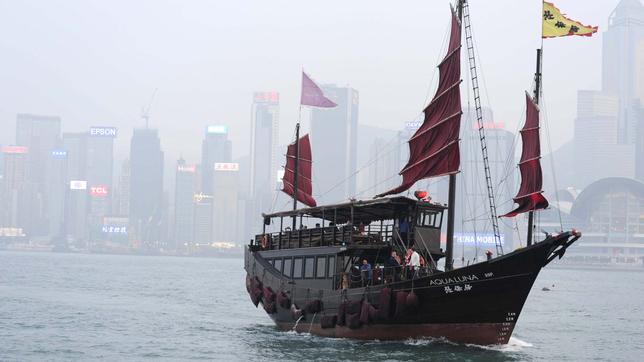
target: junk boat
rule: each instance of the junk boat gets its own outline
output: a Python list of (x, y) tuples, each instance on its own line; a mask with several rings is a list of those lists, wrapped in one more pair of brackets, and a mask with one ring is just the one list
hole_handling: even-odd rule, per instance
[[(542, 49), (537, 49), (537, 68), (533, 95), (526, 94), (526, 120), (521, 132), (523, 147), (520, 164), (521, 186), (514, 201), (519, 205), (504, 217), (528, 213), (527, 246), (503, 254), (486, 151), (467, 1), (461, 0), (452, 8), (449, 44), (445, 57), (439, 65), (440, 78), (436, 94), (424, 111), (424, 121), (409, 141), (410, 159), (401, 172), (402, 184), (369, 200), (356, 200), (330, 205), (318, 206), (312, 195), (311, 171), (312, 159), (308, 134), (300, 138), (298, 121), (295, 140), (288, 148), (282, 191), (293, 197), (293, 210), (263, 214), (263, 231), (252, 239), (245, 249), (246, 288), (255, 307), (261, 305), (280, 330), (294, 330), (320, 336), (386, 340), (434, 337), (456, 342), (484, 345), (507, 343), (514, 329), (527, 297), (541, 269), (557, 258), (561, 258), (570, 246), (582, 236), (576, 229), (547, 234), (543, 240), (533, 242), (533, 213), (549, 206), (542, 190), (539, 131), (539, 106)], [(496, 256), (489, 252), (486, 260), (456, 268), (453, 261), (455, 186), (460, 163), (459, 149), (461, 64), (460, 58), (462, 21), (464, 24), (488, 189), (491, 218), (497, 244)], [(416, 199), (395, 195), (408, 190), (419, 180), (432, 177), (449, 177), (448, 205), (433, 203), (422, 190), (415, 192)], [(335, 105), (304, 72), (301, 105), (330, 108)], [(416, 254), (423, 264), (399, 265), (393, 252), (400, 256)], [(558, 13), (552, 19), (544, 9), (544, 21), (571, 21)], [(441, 230), (446, 223), (445, 249), (441, 249)], [(298, 201), (308, 207), (298, 208)]]

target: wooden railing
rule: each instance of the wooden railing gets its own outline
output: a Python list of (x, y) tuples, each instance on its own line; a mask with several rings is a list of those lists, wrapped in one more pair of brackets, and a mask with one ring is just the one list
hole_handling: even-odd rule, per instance
[(337, 227), (333, 226), (306, 229), (306, 228), (293, 231), (288, 230), (280, 232), (261, 234), (255, 236), (254, 244), (264, 250), (272, 250), (341, 245), (389, 243), (394, 235), (393, 225), (370, 225), (359, 231), (357, 227), (347, 225)]

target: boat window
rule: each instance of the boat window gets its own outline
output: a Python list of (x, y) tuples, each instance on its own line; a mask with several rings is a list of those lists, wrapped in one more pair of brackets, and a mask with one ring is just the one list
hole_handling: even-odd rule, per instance
[(314, 258), (312, 257), (307, 257), (306, 259), (305, 257), (305, 262), (304, 277), (307, 278), (313, 278), (314, 276)]
[(282, 270), (282, 259), (275, 259), (274, 264), (275, 270), (276, 268), (278, 272), (281, 272)]
[(328, 261), (328, 276), (329, 278), (333, 278), (334, 277), (335, 269), (335, 256), (329, 256)]
[(322, 256), (323, 257), (317, 257), (317, 261), (316, 276), (318, 278), (325, 278), (326, 276), (326, 257)]
[(440, 217), (437, 217), (441, 214), (439, 213), (428, 211), (424, 211), (426, 212), (422, 212), (418, 213), (416, 223), (417, 226), (436, 227), (440, 226)]
[(290, 258), (286, 258), (284, 259), (283, 268), (283, 273), (285, 276), (290, 278), (292, 270), (291, 269), (292, 263), (292, 259)]
[(302, 278), (302, 269), (303, 263), (302, 258), (294, 258), (293, 277), (294, 278)]

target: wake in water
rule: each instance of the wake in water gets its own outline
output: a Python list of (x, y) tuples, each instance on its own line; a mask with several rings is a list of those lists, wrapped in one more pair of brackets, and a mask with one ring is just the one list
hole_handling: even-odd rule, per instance
[[(466, 344), (463, 346), (474, 348), (503, 352), (519, 352), (528, 347), (534, 347), (531, 343), (518, 339), (520, 338), (511, 337), (506, 345), (486, 345)], [(428, 338), (408, 339), (403, 344), (410, 346), (426, 346), (436, 344), (458, 346), (462, 346), (462, 345), (452, 342), (444, 338), (436, 338), (426, 337)]]
[(466, 346), (471, 347), (479, 348), (489, 350), (504, 352), (519, 352), (528, 347), (534, 347), (530, 342), (523, 341), (513, 336), (511, 336), (507, 344), (501, 345), (491, 345), (487, 346), (471, 344), (466, 344)]

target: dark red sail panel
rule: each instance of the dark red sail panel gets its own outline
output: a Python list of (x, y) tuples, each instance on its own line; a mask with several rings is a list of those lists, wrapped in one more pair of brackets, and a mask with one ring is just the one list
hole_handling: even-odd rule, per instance
[(521, 176), (521, 183), (519, 191), (513, 200), (518, 204), (516, 209), (502, 216), (504, 217), (512, 217), (522, 213), (547, 208), (549, 204), (547, 200), (542, 194), (542, 171), (540, 163), (541, 152), (540, 152), (539, 121), (539, 110), (537, 106), (530, 95), (526, 93), (526, 119), (524, 127), (520, 130), (523, 146), (521, 158), (519, 165)]
[(439, 81), (438, 88), (434, 97), (424, 111), (424, 123), (409, 140), (410, 154), (409, 161), (400, 173), (403, 177), (402, 185), (376, 196), (379, 197), (402, 192), (408, 190), (417, 180), (451, 174), (458, 172), (460, 164), (459, 139), (460, 120), (462, 112), (460, 95), (461, 71), (460, 55), (461, 41), (461, 35), (460, 22), (452, 10), (451, 33), (447, 54), (439, 65)]
[[(300, 138), (298, 143), (299, 147), (298, 162), (297, 196), (297, 200), (311, 207), (316, 207), (316, 202), (312, 195), (312, 183), (311, 179), (312, 171), (312, 158), (310, 141), (308, 134)], [(294, 172), (296, 156), (296, 143), (293, 143), (288, 146), (286, 158), (285, 172), (283, 178), (283, 187), (282, 191), (293, 197), (295, 173)]]

